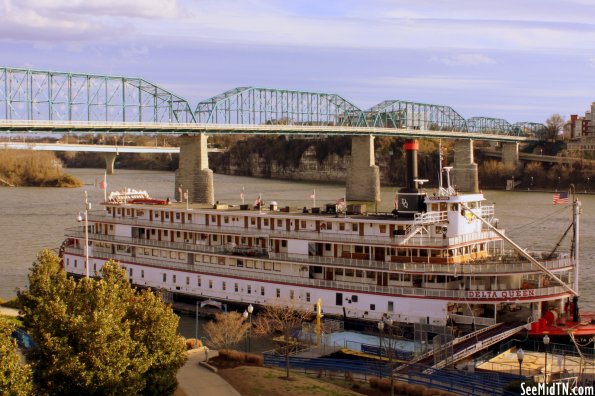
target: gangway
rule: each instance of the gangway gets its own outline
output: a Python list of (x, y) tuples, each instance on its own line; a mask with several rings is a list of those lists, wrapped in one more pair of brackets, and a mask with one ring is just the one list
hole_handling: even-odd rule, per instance
[(445, 359), (438, 362), (434, 362), (434, 350), (431, 349), (425, 353), (418, 356), (407, 364), (396, 368), (395, 372), (409, 371), (412, 368), (416, 368), (425, 367), (429, 369), (423, 372), (433, 369), (439, 369), (456, 362), (497, 343), (517, 333), (526, 328), (524, 323), (515, 322), (513, 323), (497, 323), (455, 339), (445, 344), (442, 348), (452, 348), (453, 354)]

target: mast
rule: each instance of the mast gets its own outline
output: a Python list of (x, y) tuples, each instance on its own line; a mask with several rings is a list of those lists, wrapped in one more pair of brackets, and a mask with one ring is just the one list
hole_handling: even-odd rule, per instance
[(580, 211), (581, 203), (576, 196), (576, 194), (574, 186), (571, 186), (573, 202), (573, 222), (574, 226), (573, 247), (573, 252), (572, 252), (574, 264), (574, 290), (576, 291), (576, 295), (579, 295), (579, 241), (580, 231), (579, 227)]

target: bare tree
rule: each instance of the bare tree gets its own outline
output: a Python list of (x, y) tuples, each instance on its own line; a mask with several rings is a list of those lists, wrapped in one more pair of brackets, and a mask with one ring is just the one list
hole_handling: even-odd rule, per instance
[(551, 116), (546, 120), (546, 124), (548, 132), (549, 138), (555, 140), (560, 133), (563, 132), (565, 122), (564, 118), (560, 115), (556, 113)]
[(211, 321), (204, 325), (203, 329), (210, 343), (216, 348), (228, 348), (242, 340), (245, 336), (250, 325), (245, 320), (241, 314), (237, 312), (230, 312), (226, 313), (222, 312), (215, 315), (215, 321)]
[(254, 321), (254, 330), (256, 334), (265, 335), (269, 335), (280, 334), (282, 338), (278, 352), (284, 355), (286, 362), (286, 378), (290, 378), (290, 365), (289, 358), (292, 352), (296, 351), (300, 344), (298, 339), (298, 335), (303, 323), (312, 317), (311, 313), (298, 307), (294, 304), (282, 305), (284, 304), (277, 304), (273, 305), (266, 305), (263, 311), (258, 315)]

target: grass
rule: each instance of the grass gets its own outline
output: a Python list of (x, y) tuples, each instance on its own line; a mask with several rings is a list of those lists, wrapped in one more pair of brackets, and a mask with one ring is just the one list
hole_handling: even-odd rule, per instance
[(292, 380), (289, 381), (285, 379), (285, 371), (280, 369), (264, 367), (248, 366), (241, 366), (230, 369), (222, 369), (218, 373), (227, 381), (243, 396), (344, 396), (357, 396), (361, 394), (331, 383), (324, 382), (298, 373), (292, 373)]

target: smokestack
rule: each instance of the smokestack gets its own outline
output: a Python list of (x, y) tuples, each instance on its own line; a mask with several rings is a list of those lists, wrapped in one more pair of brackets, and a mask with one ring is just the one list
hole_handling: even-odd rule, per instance
[(409, 190), (416, 190), (417, 186), (415, 180), (418, 179), (418, 173), (417, 152), (419, 148), (419, 144), (417, 140), (409, 140), (404, 144), (404, 148), (406, 152), (407, 172), (406, 188)]

